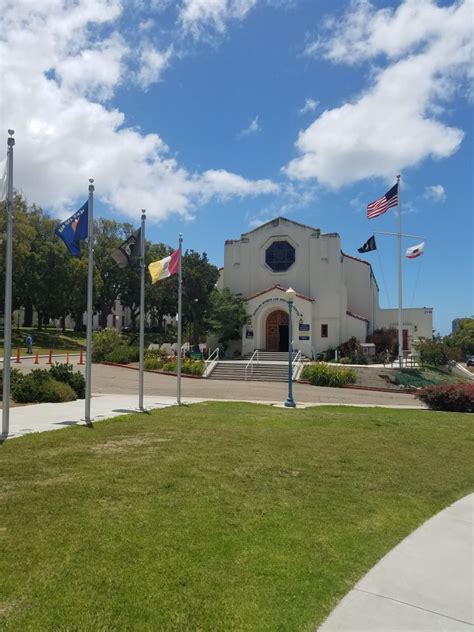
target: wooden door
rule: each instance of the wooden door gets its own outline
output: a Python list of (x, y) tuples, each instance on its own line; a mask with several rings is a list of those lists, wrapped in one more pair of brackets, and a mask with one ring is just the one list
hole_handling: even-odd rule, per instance
[(288, 326), (288, 314), (281, 310), (273, 311), (267, 318), (266, 325), (266, 351), (274, 351), (278, 352), (280, 347), (280, 326), (284, 325)]

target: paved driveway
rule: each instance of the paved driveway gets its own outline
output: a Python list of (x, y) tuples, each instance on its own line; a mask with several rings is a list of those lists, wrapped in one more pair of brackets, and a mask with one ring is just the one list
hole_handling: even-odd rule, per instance
[[(182, 397), (277, 402), (283, 402), (287, 396), (287, 384), (279, 382), (248, 382), (199, 379), (182, 377)], [(341, 388), (317, 387), (301, 384), (293, 384), (293, 393), (295, 402), (339, 404), (366, 406), (383, 406), (409, 408), (424, 408), (424, 405), (409, 394), (394, 392), (390, 393)], [(109, 394), (138, 394), (138, 371), (130, 368), (94, 364), (92, 370), (92, 393)], [(145, 372), (144, 394), (151, 396), (176, 396), (176, 377), (155, 373)], [(27, 359), (18, 365), (12, 364), (12, 367), (27, 371), (34, 367), (32, 359)], [(84, 371), (84, 366), (77, 366), (78, 358), (74, 357), (70, 359), (76, 369)], [(40, 359), (40, 367), (44, 368), (47, 358)], [(57, 357), (56, 361), (65, 361), (62, 357)]]

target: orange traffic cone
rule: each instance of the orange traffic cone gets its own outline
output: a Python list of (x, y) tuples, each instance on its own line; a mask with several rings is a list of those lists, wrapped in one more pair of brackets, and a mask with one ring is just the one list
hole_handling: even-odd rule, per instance
[(80, 353), (80, 359), (78, 364), (80, 365), (84, 365), (83, 356), (83, 351), (81, 348)]
[(35, 364), (39, 364), (39, 351), (37, 351), (35, 355), (34, 365)]
[(49, 365), (53, 364), (52, 363), (52, 350), (50, 349), (49, 353), (49, 357), (47, 363)]
[(21, 363), (20, 354), (20, 348), (17, 348), (17, 351), (15, 363)]

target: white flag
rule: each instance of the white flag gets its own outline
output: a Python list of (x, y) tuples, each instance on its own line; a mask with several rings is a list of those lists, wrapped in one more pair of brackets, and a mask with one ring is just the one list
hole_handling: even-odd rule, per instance
[(410, 247), (406, 250), (406, 257), (410, 259), (412, 259), (420, 256), (423, 255), (424, 250), (425, 242), (422, 242), (416, 246)]
[(0, 163), (0, 201), (6, 200), (7, 188), (7, 158), (4, 158)]

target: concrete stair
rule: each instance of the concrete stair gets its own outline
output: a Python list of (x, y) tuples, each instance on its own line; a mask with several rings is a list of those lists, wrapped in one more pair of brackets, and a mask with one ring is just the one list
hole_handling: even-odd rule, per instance
[[(288, 362), (288, 352), (277, 352), (259, 351), (258, 356), (258, 362)], [(249, 361), (253, 354), (254, 353), (249, 353), (243, 358), (248, 361)], [(308, 361), (310, 360), (305, 355), (301, 356), (301, 361)], [(296, 356), (298, 352), (294, 351), (292, 356), (293, 360)]]
[(253, 363), (253, 369), (249, 367), (246, 374), (247, 362), (237, 361), (219, 361), (207, 379), (226, 380), (252, 381), (285, 382), (288, 380), (288, 364), (275, 361), (266, 363)]
[[(249, 354), (242, 360), (226, 360), (218, 362), (207, 379), (251, 381), (284, 382), (288, 380), (288, 352), (269, 352), (263, 351), (258, 353), (258, 361), (254, 360), (247, 370), (246, 369), (249, 361), (253, 354)], [(304, 356), (300, 359), (304, 362), (308, 360)], [(293, 360), (297, 354), (297, 352), (293, 352)]]

